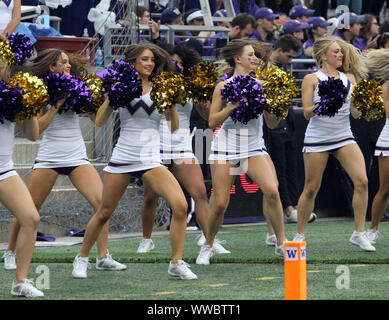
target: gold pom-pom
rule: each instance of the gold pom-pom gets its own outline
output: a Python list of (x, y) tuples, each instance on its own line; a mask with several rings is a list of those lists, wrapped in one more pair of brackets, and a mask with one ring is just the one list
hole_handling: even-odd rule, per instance
[(186, 97), (185, 80), (183, 76), (173, 72), (167, 71), (161, 73), (152, 79), (152, 85), (151, 98), (155, 105), (155, 107), (160, 114), (165, 113), (169, 109), (176, 104), (180, 104), (184, 105), (186, 102)]
[(92, 101), (89, 105), (84, 106), (81, 108), (81, 112), (89, 114), (95, 114), (103, 103), (105, 98), (104, 97), (104, 90), (102, 87), (103, 82), (94, 72), (93, 74), (86, 76), (81, 79), (91, 91)]
[(219, 76), (219, 73), (216, 68), (216, 65), (212, 63), (201, 62), (189, 68), (189, 76), (187, 77), (188, 87), (188, 94), (189, 98), (192, 98), (195, 104), (204, 104), (211, 99), (215, 86), (215, 84)]
[(364, 119), (367, 121), (378, 120), (384, 115), (385, 111), (382, 97), (381, 96), (382, 92), (382, 88), (380, 84), (374, 80), (367, 80), (363, 79), (358, 81), (356, 85), (354, 85), (351, 95), (353, 99), (353, 106), (358, 110), (360, 114), (360, 118)]
[(49, 100), (49, 96), (47, 88), (41, 79), (35, 76), (32, 76), (28, 73), (19, 72), (10, 79), (8, 83), (9, 86), (19, 88), (23, 93), (23, 110), (16, 115), (15, 121), (22, 122), (31, 118), (39, 114), (43, 107), (46, 106)]
[(7, 65), (10, 66), (14, 63), (14, 54), (12, 50), (8, 40), (0, 40), (0, 61), (1, 61)]
[(293, 98), (298, 96), (299, 92), (295, 77), (294, 77), (276, 66), (270, 65), (265, 69), (258, 68), (254, 75), (257, 78), (264, 81), (263, 85), (262, 85), (266, 99), (267, 104), (265, 110), (272, 114), (276, 115), (279, 118), (285, 118), (292, 103)]

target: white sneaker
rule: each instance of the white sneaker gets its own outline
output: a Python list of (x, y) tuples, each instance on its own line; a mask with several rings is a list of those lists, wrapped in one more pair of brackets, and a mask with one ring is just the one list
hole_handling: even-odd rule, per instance
[(296, 233), (293, 239), (293, 241), (298, 242), (306, 242), (305, 237), (305, 235), (304, 234)]
[(285, 222), (288, 223), (297, 223), (298, 219), (298, 216), (297, 211), (295, 208), (293, 211), (292, 209), (290, 216), (288, 217), (285, 213)]
[(196, 264), (205, 265), (209, 265), (210, 263), (210, 259), (215, 253), (215, 252), (212, 246), (212, 248), (208, 245), (202, 245), (199, 254), (196, 260)]
[(276, 255), (284, 257), (284, 245), (285, 241), (282, 245), (279, 245), (275, 244), (275, 253)]
[(4, 269), (7, 270), (15, 270), (16, 268), (16, 255), (15, 251), (5, 251), (3, 255), (4, 263)]
[[(215, 238), (213, 246), (214, 252), (216, 254), (227, 254), (232, 253), (228, 250), (226, 249), (221, 245), (226, 243), (226, 240), (220, 240), (216, 238)], [(197, 243), (198, 246), (203, 246), (205, 243), (206, 239), (204, 233), (200, 233), (202, 234), (197, 236), (198, 240), (199, 239)]]
[(72, 275), (74, 278), (87, 278), (87, 269), (90, 268), (89, 262), (89, 258), (87, 256), (86, 258), (80, 257), (77, 255), (74, 260), (73, 264), (73, 268)]
[(113, 259), (111, 255), (107, 252), (107, 254), (102, 258), (101, 259), (97, 257), (96, 260), (96, 269), (98, 270), (113, 271), (117, 271), (126, 270), (127, 268), (125, 265), (118, 262)]
[(13, 296), (26, 297), (30, 298), (39, 297), (43, 297), (44, 293), (33, 286), (33, 281), (29, 279), (23, 279), (22, 281), (16, 284), (13, 280), (12, 286), (11, 293)]
[(226, 243), (226, 240), (222, 240), (216, 239), (215, 240), (213, 244), (213, 247), (215, 254), (230, 254), (231, 252), (223, 247), (222, 244)]
[(268, 232), (266, 235), (266, 239), (265, 241), (266, 245), (273, 246), (275, 246), (277, 243), (277, 239), (275, 235), (276, 234), (270, 235)]
[(357, 232), (355, 230), (349, 240), (351, 243), (358, 246), (365, 251), (372, 252), (376, 251), (375, 247), (371, 244), (366, 236), (365, 232)]
[(176, 264), (172, 264), (172, 262), (169, 263), (168, 274), (173, 277), (182, 279), (183, 280), (196, 280), (197, 276), (189, 269), (190, 267), (191, 266), (182, 260), (179, 260)]
[(366, 236), (369, 241), (371, 244), (375, 244), (379, 236), (379, 231), (376, 229), (368, 229), (366, 232)]
[(311, 223), (315, 221), (317, 217), (318, 216), (314, 213), (311, 213), (311, 214), (309, 218), (308, 223)]
[(147, 253), (151, 251), (155, 248), (155, 246), (152, 240), (153, 239), (142, 238), (142, 239), (137, 250), (137, 253)]
[(195, 238), (198, 239), (197, 245), (199, 246), (203, 246), (206, 240), (204, 233), (202, 233)]

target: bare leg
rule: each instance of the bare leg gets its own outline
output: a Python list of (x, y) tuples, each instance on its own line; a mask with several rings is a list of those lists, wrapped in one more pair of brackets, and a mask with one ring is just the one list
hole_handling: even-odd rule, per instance
[(328, 161), (328, 152), (318, 152), (316, 153), (304, 153), (305, 183), (303, 191), (299, 198), (298, 205), (298, 215), (297, 232), (304, 235), (306, 224), (308, 223), (309, 217), (314, 208), (315, 199), (318, 192), (320, 188), (322, 177)]
[(141, 209), (142, 226), (143, 238), (150, 239), (151, 237), (157, 209), (157, 204), (159, 197), (145, 181), (143, 184), (143, 192), (144, 196)]
[(378, 158), (379, 164), (379, 180), (380, 182), (379, 189), (373, 201), (372, 208), (372, 216), (370, 228), (378, 230), (378, 225), (384, 214), (386, 210), (388, 204), (389, 198), (389, 157), (384, 157), (382, 156)]
[[(86, 199), (89, 202), (93, 209), (94, 214), (96, 213), (101, 204), (101, 201), (103, 189), (103, 185), (100, 177), (98, 173), (95, 168), (91, 165), (81, 165), (72, 171), (69, 177), (72, 183), (77, 189)], [(108, 250), (109, 221), (107, 221), (103, 227), (101, 232), (97, 239), (96, 243), (98, 248), (99, 258), (103, 257), (107, 254)]]
[(336, 157), (350, 177), (354, 186), (354, 192), (352, 201), (352, 205), (354, 210), (354, 216), (356, 231), (359, 232), (364, 232), (366, 213), (368, 202), (368, 180), (366, 174), (365, 164), (363, 155), (358, 145), (356, 144), (350, 144), (341, 148), (334, 153)]
[[(51, 191), (58, 176), (58, 174), (54, 170), (48, 169), (36, 169), (31, 171), (28, 184), (28, 188), (30, 195), (38, 211)], [(19, 232), (20, 228), (20, 224), (16, 217), (13, 221), (13, 224), (11, 230), (9, 242), (8, 246), (7, 251), (14, 251), (16, 248), (17, 239)]]
[(236, 176), (230, 174), (230, 170), (233, 166), (231, 163), (227, 162), (228, 163), (215, 161), (214, 164), (211, 164), (211, 170), (213, 190), (210, 200), (210, 214), (208, 219), (207, 228), (208, 232), (206, 233), (207, 235), (205, 245), (209, 245), (212, 247), (213, 243), (223, 221), (224, 215), (229, 203), (230, 197), (230, 190)]
[(0, 181), (0, 200), (15, 216), (20, 226), (16, 242), (17, 261), (16, 276), (16, 282), (19, 282), (23, 279), (27, 279), (31, 259), (33, 254), (36, 238), (37, 230), (40, 218), (30, 194), (24, 183), (19, 176), (14, 176)]
[(178, 260), (182, 260), (182, 258), (186, 233), (186, 227), (187, 223), (186, 218), (188, 206), (183, 192), (179, 184), (171, 172), (164, 167), (158, 167), (147, 172), (142, 176), (142, 180), (146, 182), (153, 190), (157, 194), (165, 199), (172, 209), (172, 219), (170, 227), (170, 239), (172, 250), (172, 263), (176, 264)]

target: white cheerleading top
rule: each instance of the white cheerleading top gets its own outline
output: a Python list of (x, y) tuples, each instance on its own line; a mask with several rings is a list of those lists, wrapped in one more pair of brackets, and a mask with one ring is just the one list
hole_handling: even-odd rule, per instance
[[(3, 32), (9, 23), (12, 19), (12, 15), (14, 6), (14, 1), (12, 0), (5, 1), (0, 0), (0, 33), (4, 33)], [(9, 2), (9, 3), (8, 7), (5, 2)]]
[(175, 133), (171, 133), (166, 118), (162, 117), (160, 128), (160, 143), (161, 141), (160, 149), (162, 160), (177, 159), (181, 159), (192, 158), (194, 157), (192, 149), (192, 136), (190, 130), (190, 118), (193, 107), (193, 101), (189, 100), (184, 106), (177, 104), (177, 111), (179, 118), (179, 129)]
[(15, 133), (14, 129), (16, 124), (7, 120), (4, 120), (4, 124), (0, 123), (0, 135), (1, 139), (0, 146), (0, 174), (6, 171), (13, 169), (14, 164), (13, 163), (12, 156), (14, 147), (15, 139)]
[(120, 108), (120, 136), (116, 145), (114, 148), (111, 159), (108, 165), (110, 167), (117, 167), (126, 168), (126, 172), (137, 171), (152, 168), (161, 163), (160, 150), (160, 143), (159, 128), (162, 115), (158, 113), (150, 96), (151, 88), (150, 91), (138, 98), (133, 100), (130, 108)]
[[(339, 71), (341, 81), (348, 90), (349, 95), (346, 101), (337, 113), (333, 117), (316, 115), (311, 118), (310, 119), (305, 133), (304, 146), (325, 148), (328, 150), (334, 146), (339, 147), (339, 143), (342, 143), (346, 141), (354, 140), (353, 134), (351, 130), (349, 115), (350, 117), (350, 101), (349, 96), (352, 91), (352, 86), (346, 75)], [(314, 73), (320, 81), (328, 80), (328, 76), (320, 70)], [(315, 87), (312, 105), (314, 105), (320, 101), (320, 97), (318, 93), (318, 86)]]
[[(263, 113), (255, 119), (251, 119), (246, 125), (238, 121), (235, 124), (230, 115), (226, 120), (225, 120), (220, 130), (216, 134), (211, 145), (211, 149), (210, 160), (235, 160), (247, 158), (259, 154), (263, 154), (266, 150), (263, 137)], [(230, 81), (234, 78), (230, 78), (226, 81)]]
[[(85, 143), (83, 139), (78, 115), (72, 111), (67, 111), (60, 114), (57, 113), (47, 128), (43, 133), (41, 140), (40, 147), (37, 155), (36, 162), (51, 163), (55, 163), (54, 167), (58, 167), (58, 162), (64, 166), (70, 166), (77, 165), (74, 161), (87, 160), (87, 157)], [(49, 105), (46, 110), (51, 107)]]

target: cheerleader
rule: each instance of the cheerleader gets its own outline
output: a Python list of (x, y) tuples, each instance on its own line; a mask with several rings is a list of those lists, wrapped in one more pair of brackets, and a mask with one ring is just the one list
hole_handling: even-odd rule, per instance
[[(277, 255), (283, 256), (283, 250), (285, 238), (284, 233), (283, 211), (278, 191), (278, 183), (274, 166), (265, 148), (263, 138), (263, 118), (269, 128), (275, 128), (280, 120), (266, 111), (256, 119), (252, 119), (246, 125), (239, 122), (234, 123), (230, 116), (233, 110), (239, 105), (230, 103), (226, 105), (222, 99), (221, 91), (227, 83), (233, 79), (233, 76), (227, 80), (219, 83), (216, 87), (213, 95), (209, 118), (209, 127), (215, 128), (222, 124), (213, 141), (211, 147), (210, 162), (213, 190), (210, 200), (211, 213), (208, 222), (208, 230), (205, 243), (201, 248), (196, 261), (197, 264), (209, 264), (210, 259), (214, 253), (213, 245), (215, 237), (223, 221), (224, 214), (228, 205), (230, 197), (230, 189), (234, 181), (235, 175), (243, 173), (236, 167), (244, 168), (249, 177), (258, 184), (263, 193), (264, 209), (276, 233), (277, 241), (275, 251)], [(240, 39), (232, 41), (221, 50), (221, 55), (229, 69), (222, 72), (234, 75), (247, 75), (256, 70), (259, 61), (249, 40)], [(245, 143), (241, 143), (242, 139)]]
[[(101, 203), (102, 189), (102, 182), (98, 173), (87, 157), (85, 143), (82, 136), (78, 115), (73, 110), (61, 113), (57, 112), (66, 99), (61, 99), (56, 106), (49, 105), (38, 115), (39, 129), (39, 134), (43, 133), (38, 153), (29, 178), (28, 187), (36, 207), (40, 208), (51, 191), (59, 175), (68, 176), (71, 182), (90, 204), (95, 213)], [(41, 52), (32, 62), (29, 67), (32, 74), (42, 78), (47, 76), (51, 72), (69, 75), (71, 68), (67, 54), (60, 49), (48, 49)], [(96, 260), (96, 270), (125, 270), (126, 266), (114, 260), (108, 251), (108, 230), (110, 224), (106, 223), (97, 241), (98, 253)], [(9, 268), (13, 268), (12, 258), (16, 245), (16, 240), (18, 236), (19, 226), (18, 220), (14, 219), (7, 251), (10, 263), (4, 264)]]
[[(103, 226), (113, 213), (126, 189), (132, 176), (139, 178), (154, 192), (165, 199), (172, 209), (173, 214), (170, 229), (170, 239), (172, 250), (172, 259), (169, 265), (168, 274), (173, 277), (188, 280), (198, 279), (196, 275), (189, 269), (189, 265), (182, 260), (186, 229), (186, 221), (187, 205), (185, 197), (176, 179), (161, 163), (160, 150), (159, 128), (161, 116), (155, 108), (150, 96), (151, 88), (151, 78), (166, 68), (172, 69), (169, 54), (157, 46), (147, 42), (140, 42), (139, 44), (131, 45), (126, 54), (126, 60), (138, 71), (142, 84), (143, 93), (141, 97), (133, 100), (128, 108), (119, 108), (121, 124), (120, 136), (108, 164), (104, 170), (104, 182), (102, 203), (97, 212), (88, 223), (81, 251), (74, 260), (73, 277), (78, 278), (86, 278), (89, 252), (99, 234)], [(96, 116), (96, 123), (99, 127), (105, 123), (113, 111), (107, 99), (99, 109)], [(172, 106), (166, 114), (167, 120), (171, 122), (171, 132), (177, 131), (179, 124), (179, 120), (176, 107)]]
[(302, 85), (302, 99), (304, 116), (309, 122), (305, 134), (303, 153), (305, 172), (305, 185), (298, 202), (298, 219), (297, 232), (293, 241), (305, 241), (305, 228), (310, 215), (314, 208), (315, 199), (320, 187), (322, 176), (326, 167), (330, 153), (338, 160), (350, 177), (354, 186), (354, 192), (352, 204), (354, 210), (355, 230), (349, 240), (353, 244), (358, 246), (367, 251), (376, 251), (366, 237), (364, 230), (365, 218), (368, 200), (368, 180), (366, 175), (363, 155), (352, 134), (349, 117), (351, 107), (351, 113), (354, 118), (358, 118), (358, 112), (352, 105), (348, 98), (338, 112), (332, 117), (316, 115), (314, 111), (318, 106), (320, 99), (318, 92), (318, 82), (327, 80), (330, 76), (341, 80), (350, 94), (353, 84), (357, 83), (356, 79), (364, 75), (366, 69), (362, 61), (362, 57), (354, 47), (340, 39), (330, 36), (325, 36), (316, 40), (313, 46), (313, 56), (319, 69), (317, 72), (305, 76)]
[[(15, 242), (15, 247), (17, 251), (17, 262), (15, 267), (16, 271), (16, 278), (12, 284), (11, 294), (15, 296), (34, 297), (40, 297), (44, 296), (43, 292), (34, 287), (32, 281), (27, 278), (31, 259), (33, 254), (36, 238), (38, 225), (40, 220), (39, 215), (29, 192), (26, 186), (14, 168), (12, 157), (14, 145), (15, 129), (15, 123), (5, 120), (0, 123), (0, 135), (1, 139), (0, 146), (0, 201), (15, 217), (19, 222), (19, 236)], [(39, 129), (36, 117), (32, 117), (21, 128), (26, 138), (32, 141), (36, 141), (39, 136)], [(2, 62), (0, 62), (0, 80), (7, 82), (9, 78), (10, 72), (9, 68)], [(8, 253), (6, 251), (3, 257), (6, 261)]]
[(389, 198), (389, 117), (389, 54), (389, 50), (385, 49), (380, 49), (378, 50), (372, 50), (368, 51), (365, 57), (365, 62), (368, 69), (373, 78), (381, 83), (382, 83), (382, 96), (384, 103), (386, 118), (386, 122), (376, 143), (375, 154), (378, 158), (379, 172), (379, 188), (377, 193), (374, 198), (372, 205), (372, 215), (370, 228), (367, 230), (366, 235), (369, 240), (374, 245), (379, 237), (378, 226), (386, 210)]
[[(208, 110), (206, 105), (193, 104), (192, 99), (183, 106), (178, 104), (177, 109), (179, 117), (180, 129), (173, 134), (170, 131), (165, 117), (163, 117), (160, 128), (161, 148), (161, 157), (163, 162), (187, 191), (194, 201), (195, 207), (196, 218), (203, 232), (198, 242), (199, 246), (203, 244), (205, 240), (204, 232), (209, 214), (209, 207), (203, 175), (197, 159), (192, 151), (192, 136), (190, 132), (190, 117), (194, 106), (204, 119), (208, 120)], [(149, 252), (155, 247), (151, 237), (156, 211), (158, 196), (146, 183), (144, 186), (144, 200), (142, 204), (142, 216), (143, 238), (141, 241), (137, 252), (142, 253)], [(201, 61), (201, 56), (193, 49), (187, 46), (184, 42), (173, 47), (165, 48), (169, 53), (180, 72), (185, 76), (189, 75), (188, 69)], [(217, 253), (231, 253), (222, 246), (221, 241), (216, 240), (214, 246)]]

